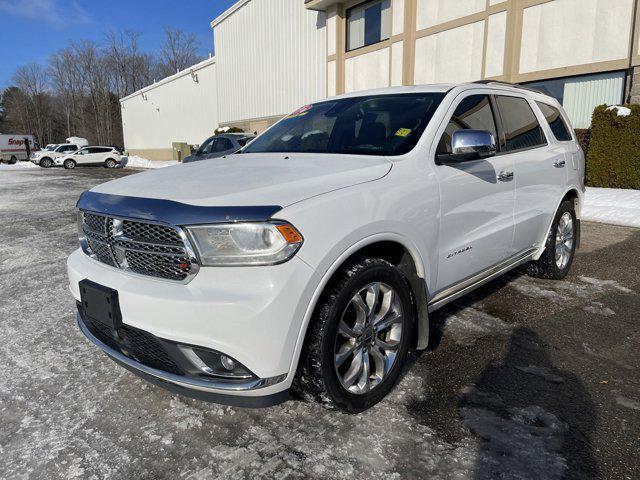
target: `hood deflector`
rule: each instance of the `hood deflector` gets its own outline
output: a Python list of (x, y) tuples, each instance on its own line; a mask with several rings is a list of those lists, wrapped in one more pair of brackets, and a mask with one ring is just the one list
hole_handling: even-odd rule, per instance
[(100, 214), (107, 214), (111, 216), (145, 220), (173, 225), (199, 225), (213, 223), (223, 223), (247, 221), (266, 221), (283, 208), (279, 206), (215, 206), (211, 207), (191, 205), (169, 200), (116, 195), (85, 191), (76, 204), (79, 209)]

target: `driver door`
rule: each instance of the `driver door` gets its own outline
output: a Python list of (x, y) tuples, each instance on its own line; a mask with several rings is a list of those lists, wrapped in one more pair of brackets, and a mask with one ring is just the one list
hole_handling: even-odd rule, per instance
[[(514, 222), (515, 182), (508, 178), (514, 167), (512, 156), (499, 153), (495, 156), (486, 158), (437, 164), (435, 170), (440, 184), (441, 210), (438, 267), (436, 294), (490, 268), (514, 254)], [(498, 135), (498, 123), (493, 100), (490, 94), (475, 94), (468, 92), (459, 96), (450, 109), (447, 123), (441, 126), (437, 154), (451, 154), (451, 139), (455, 131), (465, 129), (490, 131), (497, 143)]]

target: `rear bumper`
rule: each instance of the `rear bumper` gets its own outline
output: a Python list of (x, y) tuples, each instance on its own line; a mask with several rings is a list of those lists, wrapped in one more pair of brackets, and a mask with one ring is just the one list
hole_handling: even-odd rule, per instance
[[(174, 374), (150, 367), (128, 357), (119, 351), (109, 346), (96, 337), (86, 325), (80, 313), (77, 313), (77, 322), (80, 329), (87, 339), (100, 348), (113, 360), (120, 365), (149, 382), (173, 392), (193, 398), (216, 403), (241, 407), (260, 408), (273, 406), (286, 401), (289, 396), (289, 390), (285, 389), (275, 393), (251, 396), (237, 395), (242, 392), (261, 390), (273, 384), (274, 379), (252, 379), (242, 383), (234, 383), (208, 380), (202, 380)], [(280, 381), (285, 380), (283, 375)]]

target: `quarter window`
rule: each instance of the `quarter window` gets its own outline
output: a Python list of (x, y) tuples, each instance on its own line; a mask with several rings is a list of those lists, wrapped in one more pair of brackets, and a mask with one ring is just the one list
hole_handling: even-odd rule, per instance
[(569, 130), (560, 112), (557, 108), (541, 102), (536, 102), (541, 111), (548, 123), (555, 137), (559, 141), (572, 141), (573, 139)]
[(494, 116), (489, 97), (486, 95), (472, 95), (462, 100), (456, 109), (445, 130), (439, 142), (437, 154), (452, 154), (452, 137), (455, 132), (461, 130), (486, 130), (493, 134), (494, 140), (497, 139), (497, 131)]
[(542, 129), (531, 107), (526, 99), (520, 97), (502, 96), (497, 96), (496, 99), (502, 122), (504, 133), (504, 138), (501, 143), (505, 144), (503, 150), (508, 151), (514, 151), (535, 148), (546, 144), (546, 140)]
[(390, 0), (373, 0), (347, 10), (347, 51), (352, 50), (380, 42), (390, 38), (391, 24), (391, 15)]

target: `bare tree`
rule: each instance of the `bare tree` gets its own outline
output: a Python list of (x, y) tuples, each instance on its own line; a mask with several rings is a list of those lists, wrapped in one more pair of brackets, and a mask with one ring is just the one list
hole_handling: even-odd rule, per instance
[(48, 85), (46, 69), (37, 63), (31, 63), (18, 68), (13, 76), (12, 81), (25, 95), (25, 104), (22, 111), (31, 117), (26, 120), (27, 124), (31, 123), (31, 129), (41, 143), (47, 142), (52, 135), (51, 124), (49, 117), (52, 111), (51, 106), (51, 99), (47, 92)]
[(145, 53), (141, 53), (138, 48), (138, 40), (141, 33), (131, 30), (127, 30), (118, 32), (112, 31), (107, 32), (106, 37), (107, 42), (106, 49), (107, 61), (115, 82), (115, 90), (120, 98), (130, 94), (142, 88), (153, 81), (152, 72), (153, 61), (151, 55)]
[(165, 27), (165, 38), (160, 50), (160, 54), (159, 71), (162, 76), (168, 76), (176, 73), (176, 72), (187, 68), (201, 60), (201, 58), (198, 54), (199, 43), (196, 37), (193, 33), (187, 33), (181, 30)]

